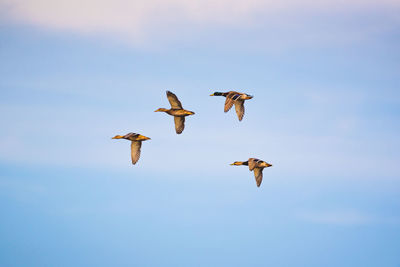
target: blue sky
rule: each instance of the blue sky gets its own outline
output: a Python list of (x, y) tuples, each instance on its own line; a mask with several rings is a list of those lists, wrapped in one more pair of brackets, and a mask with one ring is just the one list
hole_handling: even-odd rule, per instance
[[(0, 210), (3, 214), (1, 222), (0, 265), (5, 266), (383, 266), (400, 266), (400, 140), (400, 98), (399, 3), (395, 1), (360, 1), (336, 2), (327, 0), (317, 4), (307, 0), (261, 1), (137, 1), (4, 1), (0, 2), (0, 124)], [(176, 136), (171, 116), (152, 112), (160, 107), (168, 107), (165, 90), (176, 92), (184, 107), (197, 113), (187, 119), (184, 133)], [(246, 102), (246, 115), (241, 123), (234, 112), (223, 113), (224, 98), (208, 96), (215, 91), (226, 91), (232, 89), (253, 94), (254, 98)], [(153, 138), (143, 143), (140, 162), (133, 167), (130, 162), (129, 142), (111, 139), (113, 135), (137, 132)], [(264, 170), (264, 180), (260, 188), (256, 187), (253, 175), (247, 168), (228, 165), (255, 156), (275, 165)]]

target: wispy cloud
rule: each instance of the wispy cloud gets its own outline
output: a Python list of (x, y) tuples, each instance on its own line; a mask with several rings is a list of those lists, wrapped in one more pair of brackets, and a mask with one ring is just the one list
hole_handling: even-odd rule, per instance
[[(315, 17), (319, 20), (327, 15), (337, 12), (341, 13), (341, 17), (351, 17), (352, 13), (361, 10), (369, 10), (373, 11), (398, 9), (400, 5), (398, 1), (391, 0), (381, 1), (339, 1), (327, 0), (318, 2), (307, 0), (294, 0), (274, 1), (252, 0), (248, 1), (236, 0), (203, 1), (199, 0), (188, 1), (184, 0), (167, 0), (132, 1), (118, 0), (114, 1), (102, 0), (61, 0), (57, 1), (45, 0), (1, 0), (0, 5), (3, 15), (13, 21), (50, 29), (69, 31), (85, 34), (110, 34), (136, 44), (156, 39), (177, 39), (177, 37), (186, 39), (192, 32), (200, 33), (205, 30), (224, 28), (245, 29), (252, 28), (258, 31), (261, 25), (265, 24), (269, 30), (282, 27), (292, 29), (291, 34), (297, 34), (300, 25), (307, 24), (308, 35), (311, 28), (315, 28), (316, 22), (310, 18)], [(348, 31), (350, 24), (346, 23), (345, 27), (338, 26), (343, 30)], [(319, 31), (320, 34), (334, 29), (324, 27), (324, 31)], [(387, 12), (386, 16), (396, 18)], [(364, 30), (368, 23), (364, 22)], [(352, 32), (359, 34), (360, 30)]]

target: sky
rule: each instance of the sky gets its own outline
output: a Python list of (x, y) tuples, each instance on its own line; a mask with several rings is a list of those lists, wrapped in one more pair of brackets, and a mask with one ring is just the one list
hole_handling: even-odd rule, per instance
[[(0, 0), (0, 212), (0, 266), (379, 266), (400, 267), (400, 16), (400, 2), (391, 0), (312, 1), (308, 0), (194, 1), (172, 0), (124, 1)], [(175, 133), (172, 117), (153, 110), (169, 107), (165, 90), (175, 92), (185, 108), (196, 113), (186, 119), (186, 128), (180, 136)], [(234, 111), (223, 113), (224, 97), (209, 97), (212, 92), (230, 90), (245, 92), (255, 97), (245, 103), (246, 112), (243, 121), (239, 122)], [(251, 157), (260, 158), (274, 165), (264, 170), (262, 187), (257, 188), (253, 174), (245, 167), (229, 166), (233, 161), (244, 161)], [(131, 165), (129, 141), (110, 138), (135, 131), (152, 139), (143, 143), (141, 157), (136, 165)]]

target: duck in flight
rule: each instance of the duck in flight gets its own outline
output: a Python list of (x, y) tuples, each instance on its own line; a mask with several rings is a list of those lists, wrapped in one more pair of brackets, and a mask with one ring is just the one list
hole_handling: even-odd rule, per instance
[(142, 141), (145, 141), (150, 139), (151, 138), (135, 133), (129, 133), (123, 136), (119, 135), (114, 136), (112, 139), (123, 139), (130, 140), (131, 142), (131, 154), (132, 164), (135, 165), (139, 159), (140, 157)]
[(245, 112), (244, 104), (245, 100), (248, 100), (253, 98), (253, 96), (247, 94), (234, 91), (231, 91), (227, 92), (215, 92), (209, 96), (222, 96), (226, 97), (226, 99), (224, 107), (224, 111), (225, 113), (229, 111), (232, 107), (234, 105), (235, 105), (235, 109), (239, 120), (240, 122), (242, 120)]
[(239, 166), (242, 165), (249, 166), (249, 170), (254, 172), (255, 180), (256, 178), (257, 187), (260, 187), (262, 181), (263, 175), (262, 171), (263, 171), (264, 168), (271, 167), (272, 165), (266, 162), (259, 159), (253, 158), (249, 158), (249, 160), (244, 162), (238, 161), (235, 162), (229, 165)]
[(170, 101), (171, 109), (160, 108), (154, 111), (157, 112), (164, 112), (172, 116), (174, 116), (175, 128), (177, 134), (181, 134), (183, 132), (185, 125), (185, 117), (188, 116), (196, 114), (194, 112), (183, 109), (181, 102), (179, 100), (175, 94), (169, 91), (166, 91), (167, 96), (169, 103)]

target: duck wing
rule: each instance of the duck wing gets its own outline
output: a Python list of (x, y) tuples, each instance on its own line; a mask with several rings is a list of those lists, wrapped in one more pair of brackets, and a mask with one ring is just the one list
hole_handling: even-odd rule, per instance
[(224, 107), (224, 111), (225, 113), (229, 111), (232, 107), (234, 103), (234, 101), (232, 101), (232, 99), (228, 97), (226, 97), (226, 99)]
[(239, 120), (240, 121), (242, 120), (245, 112), (244, 104), (244, 100), (236, 100), (235, 102), (234, 100), (235, 108), (236, 112)]
[(260, 187), (262, 181), (263, 175), (262, 170), (263, 172), (263, 168), (254, 168), (254, 175), (256, 180), (257, 186), (258, 187)]
[(131, 154), (132, 164), (136, 164), (140, 157), (142, 141), (132, 141), (131, 144)]
[(183, 109), (181, 102), (179, 100), (175, 94), (169, 91), (166, 92), (168, 100), (169, 101), (172, 108), (173, 109)]
[(224, 108), (224, 112), (228, 112), (232, 107), (235, 101), (240, 98), (240, 93), (233, 91), (231, 91), (226, 95), (226, 99)]
[(258, 160), (254, 158), (250, 158), (248, 161), (249, 170), (252, 171), (253, 171), (257, 164)]
[(174, 116), (175, 128), (177, 134), (181, 134), (183, 132), (185, 125), (185, 118), (183, 117)]
[(134, 137), (135, 138), (140, 135), (136, 133), (131, 133), (133, 132), (129, 133), (123, 136), (124, 139), (132, 140), (133, 139), (134, 141)]

